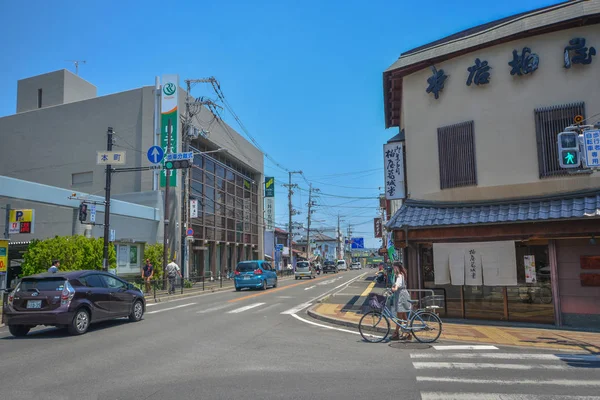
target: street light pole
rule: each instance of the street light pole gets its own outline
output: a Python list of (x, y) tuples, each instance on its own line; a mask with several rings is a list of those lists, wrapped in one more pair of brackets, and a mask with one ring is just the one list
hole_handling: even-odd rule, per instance
[[(110, 230), (110, 208), (111, 186), (111, 181), (112, 169), (111, 165), (107, 165), (106, 168), (105, 200), (104, 205), (105, 205), (104, 218), (104, 236), (103, 240), (104, 244), (103, 249), (103, 270), (108, 271), (109, 262), (108, 257), (109, 250)], [(112, 151), (113, 141), (113, 128), (108, 126), (107, 135), (107, 151)]]

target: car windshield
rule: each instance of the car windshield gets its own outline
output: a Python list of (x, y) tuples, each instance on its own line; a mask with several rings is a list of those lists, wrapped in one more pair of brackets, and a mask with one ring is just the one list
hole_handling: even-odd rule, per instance
[(338, 264), (339, 265), (344, 264), (344, 261), (338, 261), (337, 265)]
[(258, 269), (258, 263), (254, 262), (242, 262), (244, 263), (239, 263), (236, 268), (236, 271), (241, 272), (251, 272), (257, 269)]
[(297, 262), (297, 267), (300, 268), (308, 268), (309, 266), (309, 264), (305, 262), (299, 262), (298, 264)]
[(335, 264), (331, 261), (327, 261), (326, 260), (325, 265), (333, 265)]
[(38, 290), (39, 291), (62, 291), (64, 288), (65, 278), (47, 278), (45, 279), (26, 279), (22, 280), (19, 286), (19, 291), (25, 292)]

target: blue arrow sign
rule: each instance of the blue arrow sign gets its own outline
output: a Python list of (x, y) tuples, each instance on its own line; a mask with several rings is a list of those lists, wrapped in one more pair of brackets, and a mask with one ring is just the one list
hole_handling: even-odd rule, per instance
[(161, 162), (164, 156), (164, 152), (162, 148), (158, 146), (154, 146), (150, 147), (147, 153), (147, 157), (150, 162), (154, 164), (157, 164)]

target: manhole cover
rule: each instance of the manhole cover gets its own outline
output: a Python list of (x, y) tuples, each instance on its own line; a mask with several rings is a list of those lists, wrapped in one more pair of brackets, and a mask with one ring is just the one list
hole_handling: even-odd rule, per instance
[(407, 342), (409, 343), (401, 342), (397, 342), (393, 343), (390, 343), (389, 346), (390, 347), (397, 349), (406, 350), (419, 350), (428, 349), (432, 347), (431, 345), (416, 342)]

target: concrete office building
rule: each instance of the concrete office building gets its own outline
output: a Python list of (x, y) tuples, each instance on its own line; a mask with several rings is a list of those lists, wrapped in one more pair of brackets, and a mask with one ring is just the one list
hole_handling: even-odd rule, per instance
[[(115, 133), (113, 151), (126, 151), (126, 164), (118, 167), (139, 167), (151, 165), (146, 154), (155, 141), (155, 86), (147, 86), (99, 97), (95, 86), (66, 70), (60, 70), (18, 81), (16, 114), (0, 118), (0, 136), (7, 145), (0, 147), (0, 175), (63, 188), (82, 193), (104, 195), (105, 167), (96, 164), (96, 152), (105, 150), (107, 145), (107, 128), (112, 127)], [(184, 268), (186, 274), (208, 274), (230, 268), (236, 260), (254, 258), (263, 254), (262, 232), (263, 224), (263, 154), (225, 123), (214, 119), (209, 110), (202, 108), (191, 123), (197, 130), (209, 133), (191, 141), (191, 145), (201, 151), (223, 148), (226, 152), (195, 155), (191, 197), (199, 200), (198, 218), (191, 219), (195, 240), (190, 242), (190, 269)], [(112, 186), (113, 198), (153, 207), (162, 215), (164, 189), (153, 190), (153, 171), (113, 173)], [(163, 224), (159, 223), (153, 230), (143, 226), (115, 230), (117, 251), (138, 255), (136, 259), (118, 255), (119, 269), (126, 268), (133, 272), (141, 268), (144, 243), (163, 242)], [(40, 205), (36, 207), (36, 229), (34, 235), (14, 235), (13, 240), (18, 241), (84, 232), (74, 221), (75, 215), (71, 209)], [(168, 242), (170, 250), (176, 253), (181, 265), (182, 209), (182, 172), (177, 170), (177, 183), (170, 191)], [(178, 87), (177, 101), (180, 115), (185, 113), (186, 92)], [(178, 128), (174, 151), (181, 151), (183, 129)], [(11, 200), (12, 208), (32, 206)], [(93, 228), (93, 236), (102, 236), (102, 229)], [(100, 214), (96, 221), (103, 221)]]
[(591, 124), (599, 122), (600, 98), (598, 83), (600, 63), (593, 48), (600, 48), (600, 1), (575, 0), (516, 15), (475, 27), (405, 52), (383, 73), (386, 127), (397, 127), (400, 133), (395, 139), (405, 143), (405, 165), (408, 199), (389, 221), (388, 228), (393, 229), (396, 247), (406, 248), (411, 288), (432, 288), (446, 295), (446, 317), (532, 322), (576, 326), (598, 326), (600, 322), (600, 248), (597, 243), (600, 232), (600, 174), (580, 168), (570, 172), (560, 167), (556, 136), (580, 114)]

